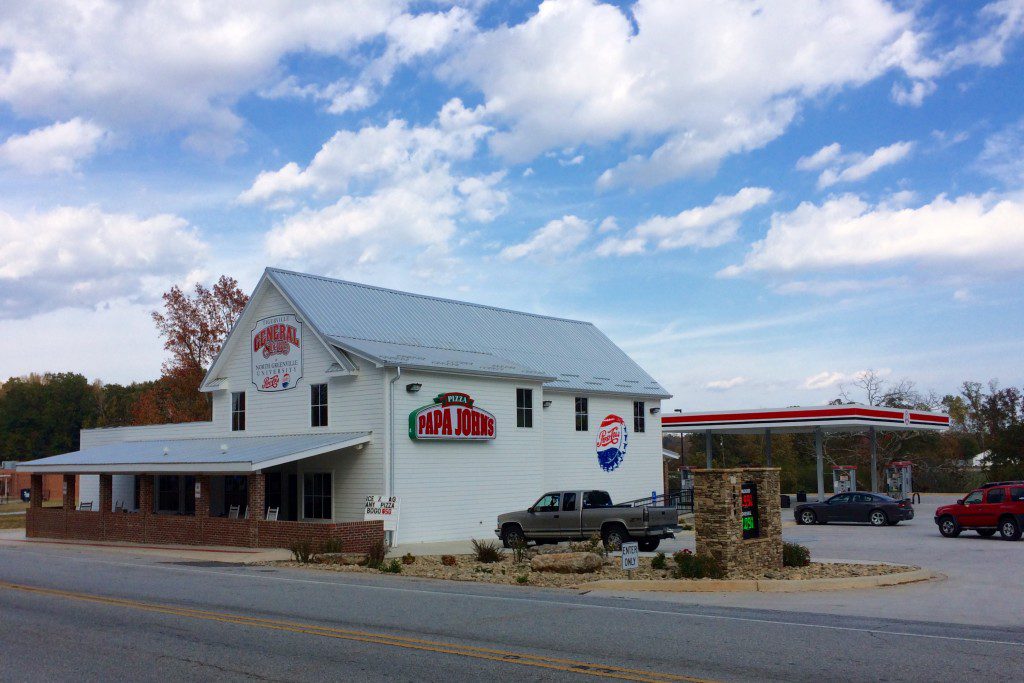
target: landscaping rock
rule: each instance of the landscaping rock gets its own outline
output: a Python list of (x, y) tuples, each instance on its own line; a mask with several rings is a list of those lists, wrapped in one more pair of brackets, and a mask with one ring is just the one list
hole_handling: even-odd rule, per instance
[(602, 558), (595, 553), (583, 552), (571, 552), (567, 553), (560, 553), (539, 555), (531, 560), (531, 568), (535, 571), (542, 571), (569, 574), (590, 573), (599, 570), (603, 564)]
[(325, 553), (319, 556), (322, 563), (329, 564), (334, 564), (352, 566), (364, 566), (367, 562), (367, 554), (363, 553)]

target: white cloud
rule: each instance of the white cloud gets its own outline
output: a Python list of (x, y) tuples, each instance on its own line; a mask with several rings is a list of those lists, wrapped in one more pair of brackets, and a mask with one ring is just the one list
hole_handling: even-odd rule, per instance
[(835, 145), (837, 154), (826, 169), (820, 175), (818, 181), (818, 188), (826, 188), (838, 183), (846, 183), (859, 181), (871, 175), (884, 167), (900, 162), (910, 154), (914, 146), (913, 142), (903, 141), (879, 148), (869, 155), (858, 154), (838, 154), (839, 146)]
[(1024, 188), (1024, 118), (1017, 122), (1004, 128), (1000, 131), (989, 136), (985, 141), (983, 150), (978, 159), (976, 166), (984, 172), (998, 179), (1011, 188), (1015, 189)]
[(183, 218), (165, 214), (144, 218), (129, 214), (104, 213), (97, 206), (61, 207), (42, 213), (19, 216), (0, 211), (0, 284), (4, 292), (0, 299), (0, 318), (23, 317), (66, 306), (91, 307), (115, 299), (142, 300), (159, 293), (169, 280), (178, 280), (194, 269), (205, 257), (207, 246)]
[(526, 257), (537, 258), (544, 260), (572, 253), (591, 234), (591, 226), (589, 222), (572, 215), (567, 215), (559, 219), (552, 220), (532, 234), (526, 241), (505, 247), (498, 256), (509, 261), (518, 260)]
[(406, 0), (355, 0), (341, 3), (283, 0), (256, 3), (230, 0), (213, 3), (181, 3), (152, 0), (128, 3), (105, 0), (83, 3), (72, 0), (41, 0), (37, 2), (6, 3), (0, 17), (0, 100), (20, 116), (61, 119), (80, 114), (107, 128), (130, 126), (146, 130), (190, 129), (197, 135), (191, 142), (208, 146), (219, 139), (227, 149), (242, 120), (230, 109), (240, 96), (271, 84), (285, 55), (297, 53), (345, 56), (361, 44), (384, 34), (403, 17)]
[(824, 371), (815, 375), (806, 378), (802, 384), (802, 388), (814, 390), (819, 389), (824, 389), (837, 386), (843, 382), (849, 380), (852, 376), (839, 372), (831, 371)]
[(756, 272), (787, 273), (852, 267), (883, 266), (912, 263), (971, 266), (979, 268), (1024, 269), (1024, 202), (991, 194), (978, 196), (970, 194), (951, 199), (944, 195), (916, 208), (887, 204), (885, 200), (872, 206), (853, 194), (847, 194), (829, 199), (821, 204), (803, 203), (791, 212), (777, 213), (772, 216), (770, 228), (765, 238), (753, 244), (743, 263), (726, 268), (719, 274), (727, 276)]
[(0, 145), (0, 164), (11, 166), (28, 173), (39, 174), (54, 172), (73, 173), (80, 162), (92, 156), (107, 136), (101, 127), (77, 117), (68, 121), (55, 123), (49, 126), (35, 129), (25, 134), (11, 136)]
[(748, 378), (741, 376), (738, 376), (727, 379), (725, 379), (710, 381), (703, 385), (706, 390), (720, 391), (725, 391), (742, 385), (748, 383)]
[(804, 171), (819, 170), (831, 165), (839, 160), (841, 156), (841, 145), (835, 142), (820, 149), (812, 155), (798, 159), (796, 165), (796, 169)]
[(738, 217), (769, 201), (773, 194), (769, 188), (747, 187), (740, 190), (734, 195), (719, 195), (709, 205), (690, 208), (672, 216), (655, 216), (640, 223), (624, 237), (609, 237), (597, 247), (596, 254), (600, 256), (625, 255), (643, 252), (649, 242), (653, 242), (656, 249), (663, 250), (683, 248), (709, 248), (719, 246), (734, 239), (739, 226)]
[(508, 200), (506, 192), (499, 187), (505, 172), (462, 176), (453, 166), (472, 157), (489, 128), (480, 124), (478, 112), (464, 108), (459, 100), (452, 100), (443, 107), (433, 125), (411, 126), (397, 118), (381, 126), (367, 126), (356, 131), (341, 130), (325, 143), (305, 169), (291, 161), (277, 171), (263, 172), (239, 198), (242, 203), (264, 203), (273, 208), (283, 201), (302, 202), (306, 205), (280, 221), (264, 236), (267, 252), (336, 274), (347, 266), (379, 264), (385, 259), (395, 265), (411, 263), (423, 273), (435, 273), (451, 266), (450, 252), (461, 220), (488, 222), (504, 211)]
[[(467, 81), (484, 93), (487, 112), (506, 126), (490, 140), (493, 149), (512, 161), (525, 161), (549, 149), (602, 144), (627, 138), (643, 151), (602, 174), (599, 185), (652, 184), (691, 173), (713, 170), (725, 156), (759, 148), (784, 133), (807, 99), (864, 84), (892, 71), (902, 71), (911, 79), (932, 79), (967, 60), (966, 56), (939, 62), (927, 55), (929, 39), (911, 10), (900, 11), (882, 0), (818, 1), (793, 0), (751, 4), (740, 0), (639, 0), (626, 10), (591, 0), (547, 0), (523, 23), (480, 32), (443, 72), (452, 79)], [(1003, 32), (998, 45), (1006, 45), (1020, 30), (1008, 6), (985, 14), (997, 23), (986, 34)], [(994, 46), (988, 53), (990, 62), (1001, 59), (1002, 52)]]
[(931, 81), (915, 81), (908, 86), (902, 83), (894, 83), (892, 87), (891, 94), (893, 101), (900, 105), (905, 106), (918, 107), (922, 105), (925, 98), (934, 93), (937, 89), (937, 85)]

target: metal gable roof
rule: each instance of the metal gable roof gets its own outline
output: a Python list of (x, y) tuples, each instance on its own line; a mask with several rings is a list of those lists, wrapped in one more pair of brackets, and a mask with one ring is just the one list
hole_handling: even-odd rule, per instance
[(550, 389), (664, 397), (670, 394), (591, 323), (533, 314), (403, 292), (268, 267), (267, 274), (306, 319), (331, 343), (387, 366), (399, 365), (437, 370), (540, 379)]
[(333, 433), (274, 436), (223, 437), (184, 439), (163, 439), (116, 442), (26, 462), (20, 463), (17, 470), (31, 472), (74, 472), (97, 473), (138, 471), (191, 472), (206, 471), (229, 472), (248, 472), (368, 442), (370, 438), (370, 432)]

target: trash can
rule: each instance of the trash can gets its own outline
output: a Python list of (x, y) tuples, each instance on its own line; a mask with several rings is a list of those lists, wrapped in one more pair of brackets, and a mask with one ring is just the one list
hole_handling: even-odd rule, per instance
[(807, 502), (807, 495), (806, 491), (798, 491), (796, 495), (798, 504), (799, 503)]
[(791, 507), (791, 500), (790, 496), (786, 494), (781, 494), (781, 507), (787, 509)]
[(23, 502), (30, 502), (31, 492), (30, 488), (23, 488), (20, 492), (20, 497)]

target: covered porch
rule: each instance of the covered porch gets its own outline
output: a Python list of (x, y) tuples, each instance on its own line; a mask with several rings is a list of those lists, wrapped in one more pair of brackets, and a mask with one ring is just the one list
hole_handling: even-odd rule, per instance
[[(324, 491), (321, 475), (303, 471), (299, 462), (316, 456), (350, 458), (370, 440), (370, 433), (338, 433), (334, 434), (120, 442), (25, 463), (18, 470), (31, 472), (31, 496), (26, 518), (26, 537), (156, 544), (285, 548), (300, 540), (319, 546), (331, 541), (345, 552), (362, 552), (384, 535), (381, 522), (338, 521), (323, 507), (331, 505), (331, 490)], [(64, 492), (62, 508), (42, 507), (43, 475), (61, 473)], [(85, 495), (75, 487), (91, 478), (94, 474), (99, 481)]]

